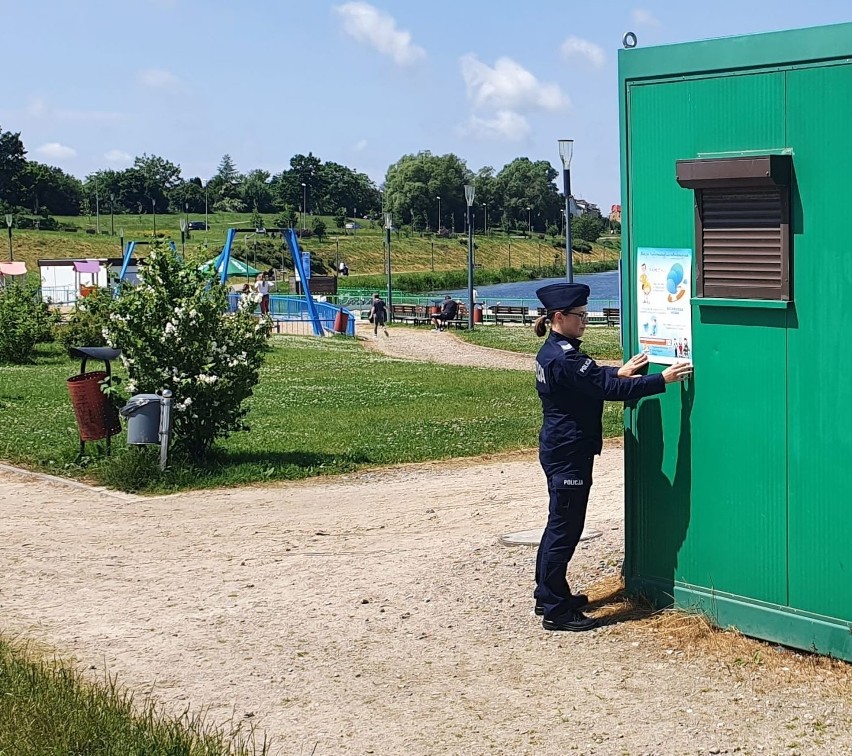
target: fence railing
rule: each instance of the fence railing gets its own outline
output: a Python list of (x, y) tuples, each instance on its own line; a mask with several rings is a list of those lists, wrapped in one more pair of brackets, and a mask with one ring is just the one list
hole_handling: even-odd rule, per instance
[[(275, 325), (275, 333), (285, 333), (293, 335), (313, 335), (311, 319), (304, 296), (271, 294), (269, 313)], [(350, 310), (330, 302), (314, 301), (324, 333), (334, 333), (340, 313), (344, 313), (347, 319), (345, 335), (355, 338), (355, 316)], [(232, 292), (229, 296), (229, 311), (236, 312), (240, 302), (240, 295)], [(253, 309), (253, 314), (260, 314), (259, 302)]]

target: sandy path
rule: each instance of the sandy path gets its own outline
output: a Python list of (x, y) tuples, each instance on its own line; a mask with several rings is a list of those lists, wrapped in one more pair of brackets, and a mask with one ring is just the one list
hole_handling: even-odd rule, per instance
[[(455, 336), (451, 331), (438, 332), (422, 329), (392, 327), (389, 337), (384, 337), (380, 331), (378, 340), (373, 338), (373, 326), (365, 321), (356, 321), (356, 333), (366, 348), (383, 353), (394, 358), (467, 366), (524, 370), (532, 371), (534, 360), (533, 356), (471, 344)], [(600, 365), (620, 365), (621, 361), (597, 360)]]
[[(541, 525), (546, 507), (541, 474), (533, 456), (517, 455), (483, 461), (416, 465), (273, 487), (203, 492), (130, 502), (0, 472), (0, 515), (4, 532), (0, 602), (5, 629), (45, 641), (102, 671), (104, 665), (137, 690), (153, 689), (168, 704), (208, 705), (214, 718), (249, 715), (274, 738), (279, 753), (424, 754), (511, 754), (852, 753), (852, 693), (815, 687), (755, 666), (744, 669), (671, 651), (664, 640), (634, 623), (615, 624), (582, 636), (545, 633), (530, 614), (534, 549), (499, 546), (499, 534)], [(571, 576), (576, 588), (618, 571), (622, 543), (621, 450), (614, 444), (599, 461), (588, 524), (605, 535), (582, 544)]]

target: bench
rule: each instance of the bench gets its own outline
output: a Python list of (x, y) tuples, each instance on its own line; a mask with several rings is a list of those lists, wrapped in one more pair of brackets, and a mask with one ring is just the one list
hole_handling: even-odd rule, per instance
[(416, 323), (418, 314), (417, 313), (415, 305), (397, 304), (392, 304), (390, 313), (392, 322), (407, 322)]
[(506, 321), (517, 322), (519, 319), (525, 326), (529, 317), (529, 308), (525, 306), (496, 305), (490, 308), (495, 320), (496, 325)]
[(398, 322), (409, 322), (415, 325), (429, 323), (431, 317), (430, 308), (425, 305), (397, 304), (391, 304), (391, 320)]
[(468, 309), (466, 305), (459, 303), (455, 318), (446, 322), (445, 326), (453, 326), (459, 328), (468, 326)]
[(620, 308), (603, 307), (603, 315), (607, 326), (616, 326), (620, 325)]

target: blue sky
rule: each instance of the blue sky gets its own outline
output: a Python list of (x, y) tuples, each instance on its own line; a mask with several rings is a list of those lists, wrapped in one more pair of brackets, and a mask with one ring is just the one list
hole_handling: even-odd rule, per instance
[(287, 167), (291, 155), (306, 152), (351, 166), (381, 182), (388, 165), (410, 151), (456, 152), (475, 170), (487, 164), (499, 168), (520, 154), (558, 164), (557, 138), (574, 138), (573, 192), (606, 208), (619, 201), (617, 70), (616, 57), (624, 31), (633, 30), (642, 46), (849, 21), (852, 13), (848, 0), (821, 0), (783, 5), (767, 0), (596, 2), (477, 0), (376, 0), (372, 2), (263, 0), (0, 0), (0, 57), (4, 73), (0, 106), (0, 127), (20, 132), (31, 157), (59, 166), (80, 177), (100, 168), (125, 168), (138, 153), (158, 154), (180, 164), (185, 177), (210, 177), (224, 152), (231, 154), (241, 172), (260, 167), (275, 172)]

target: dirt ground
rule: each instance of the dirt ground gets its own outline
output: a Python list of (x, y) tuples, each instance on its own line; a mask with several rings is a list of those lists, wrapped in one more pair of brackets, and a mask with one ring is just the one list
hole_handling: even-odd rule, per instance
[[(499, 535), (542, 525), (546, 507), (543, 479), (533, 454), (470, 461), (424, 464), (271, 487), (201, 492), (158, 498), (120, 498), (0, 471), (0, 519), (3, 523), (0, 596), (3, 630), (47, 643), (101, 673), (107, 669), (136, 691), (151, 691), (168, 706), (208, 706), (211, 719), (248, 718), (272, 737), (276, 754), (310, 754), (852, 754), (852, 679), (843, 665), (818, 665), (791, 652), (748, 641), (755, 656), (733, 657), (724, 647), (689, 649), (650, 621), (621, 619), (587, 634), (547, 634), (531, 612), (534, 548), (500, 546)], [(623, 541), (621, 448), (609, 444), (597, 466), (588, 525), (604, 534), (581, 545), (570, 575), (575, 590), (618, 575)]]

